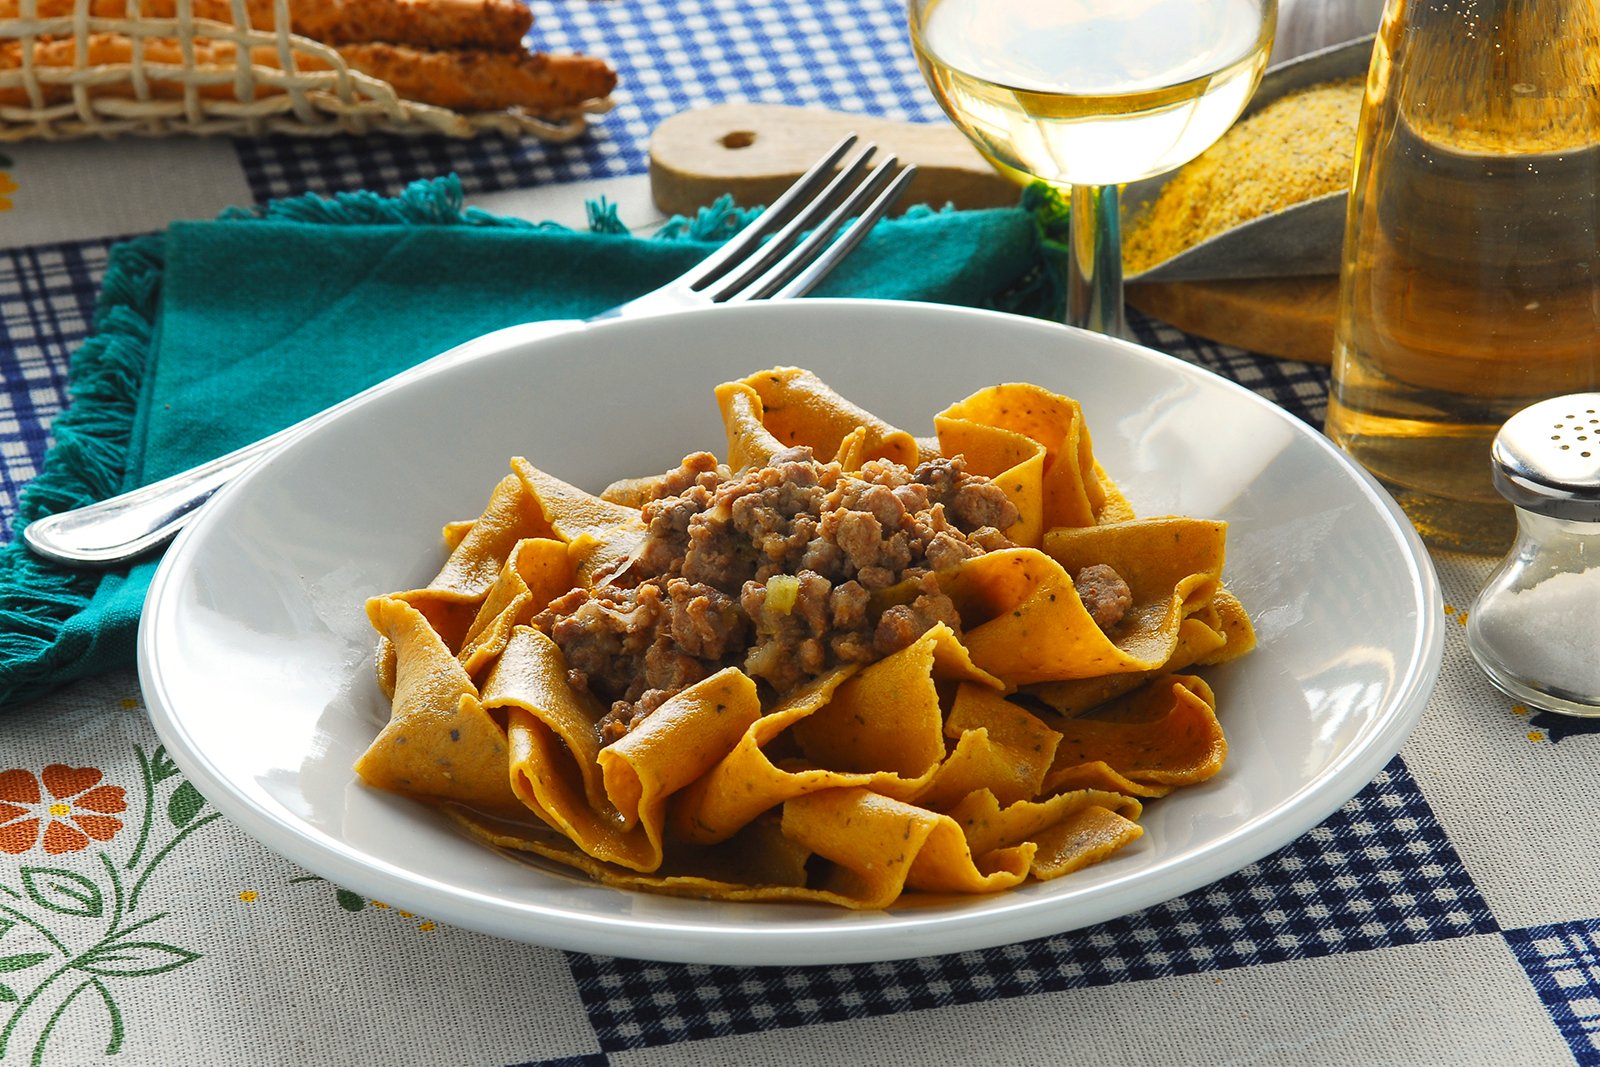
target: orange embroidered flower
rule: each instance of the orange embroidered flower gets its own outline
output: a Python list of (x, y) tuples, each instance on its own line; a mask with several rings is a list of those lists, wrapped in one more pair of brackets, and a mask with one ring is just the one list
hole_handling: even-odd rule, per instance
[(9, 198), (10, 194), (18, 191), (20, 187), (11, 178), (9, 174), (0, 169), (0, 212), (9, 211), (15, 206)]
[(94, 768), (75, 768), (60, 764), (47, 765), (37, 777), (31, 771), (16, 769), (0, 772), (0, 851), (17, 854), (31, 849), (42, 839), (45, 851), (51, 854), (79, 851), (89, 846), (90, 840), (109, 841), (124, 824), (115, 815), (126, 810), (125, 791), (121, 786), (101, 785), (102, 772)]

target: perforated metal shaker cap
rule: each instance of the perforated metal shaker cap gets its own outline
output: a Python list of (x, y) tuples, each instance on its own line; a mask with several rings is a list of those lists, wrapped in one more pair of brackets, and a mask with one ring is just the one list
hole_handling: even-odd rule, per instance
[(1499, 430), (1492, 447), (1492, 473), (1497, 490), (1514, 505), (1541, 515), (1581, 521), (1600, 522), (1600, 392), (1578, 393), (1538, 402), (1514, 414)]

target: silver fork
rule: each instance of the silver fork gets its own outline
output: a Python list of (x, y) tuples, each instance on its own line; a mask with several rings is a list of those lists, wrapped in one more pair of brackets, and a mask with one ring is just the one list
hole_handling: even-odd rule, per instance
[[(590, 322), (664, 313), (718, 304), (796, 298), (809, 291), (840, 262), (895, 203), (916, 171), (912, 164), (897, 170), (894, 155), (866, 171), (875, 148), (869, 144), (846, 166), (833, 173), (857, 141), (854, 134), (843, 139), (739, 234), (684, 275), (654, 291), (591, 318)], [(470, 342), (419, 364), (275, 434), (183, 472), (106, 500), (37, 519), (22, 530), (23, 541), (38, 555), (69, 566), (104, 567), (134, 559), (167, 543), (217, 490), (277, 448), (370, 395), (472, 358), (479, 350)], [(564, 322), (545, 324), (554, 333), (580, 324)]]

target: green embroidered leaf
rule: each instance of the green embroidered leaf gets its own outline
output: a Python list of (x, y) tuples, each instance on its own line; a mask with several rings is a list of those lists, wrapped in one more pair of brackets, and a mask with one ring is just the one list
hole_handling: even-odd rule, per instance
[(18, 1001), (18, 995), (7, 985), (0, 983), (0, 1003), (9, 1003)]
[(179, 773), (176, 766), (167, 754), (164, 746), (158, 746), (150, 758), (150, 765), (154, 782), (159, 783)]
[(22, 883), (30, 898), (41, 907), (62, 914), (80, 917), (100, 917), (104, 910), (104, 899), (101, 889), (90, 879), (80, 874), (62, 869), (27, 867), (21, 870)]
[(166, 944), (155, 942), (125, 942), (105, 944), (95, 947), (76, 959), (72, 965), (78, 969), (96, 975), (123, 977), (142, 976), (164, 973), (199, 959), (200, 954)]
[(169, 800), (167, 811), (169, 819), (174, 826), (181, 828), (189, 823), (205, 805), (205, 799), (189, 782), (184, 781), (176, 789)]
[(50, 958), (50, 953), (37, 952), (0, 957), (0, 973), (22, 970), (36, 965)]
[(16, 925), (15, 921), (3, 918), (0, 918), (0, 939), (3, 939), (6, 934)]
[(349, 912), (361, 912), (365, 906), (365, 899), (360, 895), (346, 889), (337, 890), (337, 899), (340, 906)]

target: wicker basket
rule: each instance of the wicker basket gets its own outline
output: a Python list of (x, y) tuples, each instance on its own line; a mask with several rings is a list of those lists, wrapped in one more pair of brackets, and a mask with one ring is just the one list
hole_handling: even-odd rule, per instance
[[(607, 110), (609, 100), (595, 100), (561, 113), (533, 115), (519, 109), (469, 114), (401, 98), (389, 83), (352, 69), (334, 48), (291, 32), (287, 0), (274, 0), (275, 30), (252, 28), (242, 0), (233, 0), (232, 24), (192, 17), (190, 0), (178, 0), (176, 17), (91, 18), (88, 0), (77, 0), (71, 17), (38, 18), (36, 0), (19, 0), (19, 18), (0, 18), (0, 43), (21, 42), (21, 69), (0, 69), (0, 92), (24, 90), (29, 106), (0, 106), (0, 142), (182, 133), (231, 136), (363, 134), (373, 132), (470, 138), (486, 131), (564, 142), (585, 132), (589, 116)], [(88, 64), (89, 34), (123, 34), (133, 43), (129, 63)], [(72, 67), (37, 65), (33, 60), (35, 41), (73, 38), (76, 56)], [(196, 43), (232, 42), (237, 59), (225, 66), (195, 61)], [(151, 62), (144, 56), (144, 42), (155, 37), (176, 42), (183, 60), (180, 64)], [(252, 49), (271, 48), (277, 66), (251, 64)], [(71, 100), (47, 104), (46, 87), (70, 87)], [(231, 93), (218, 93), (219, 86), (231, 86)], [(309, 60), (316, 69), (301, 69)]]

